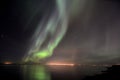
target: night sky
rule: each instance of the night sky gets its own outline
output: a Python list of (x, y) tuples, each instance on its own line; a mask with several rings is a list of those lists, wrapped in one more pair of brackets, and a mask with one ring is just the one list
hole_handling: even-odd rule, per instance
[[(68, 61), (74, 61), (80, 63), (86, 63), (84, 62), (93, 63), (119, 63), (120, 59), (120, 7), (120, 2), (117, 0), (85, 0), (85, 2), (78, 7), (82, 7), (83, 8), (78, 8), (78, 13), (74, 16), (70, 16), (69, 21), (68, 29), (66, 34), (60, 43), (55, 50), (53, 54), (54, 55), (49, 58), (49, 60)], [(42, 19), (46, 13), (50, 13), (54, 8), (54, 0), (3, 0), (5, 1), (0, 1), (0, 49), (0, 61), (11, 61), (15, 62), (17, 61), (21, 61), (22, 58), (26, 53), (30, 45), (30, 39), (34, 32), (37, 26), (42, 20)], [(82, 3), (83, 1), (84, 0), (79, 1)]]

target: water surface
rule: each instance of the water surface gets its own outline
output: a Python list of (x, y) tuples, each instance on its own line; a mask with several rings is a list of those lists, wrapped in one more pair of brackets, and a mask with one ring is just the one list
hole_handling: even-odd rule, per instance
[(97, 74), (101, 74), (101, 71), (107, 70), (106, 69), (105, 67), (97, 66), (54, 66), (50, 65), (52, 66), (36, 65), (0, 65), (0, 80), (81, 80), (87, 76), (92, 76)]

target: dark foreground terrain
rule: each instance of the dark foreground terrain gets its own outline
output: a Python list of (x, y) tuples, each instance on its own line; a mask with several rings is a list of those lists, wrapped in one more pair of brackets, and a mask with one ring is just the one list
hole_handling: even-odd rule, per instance
[(108, 67), (106, 71), (101, 71), (104, 73), (93, 76), (89, 76), (83, 79), (86, 80), (120, 80), (120, 66), (116, 65), (115, 65), (111, 67)]
[(0, 65), (0, 80), (120, 80), (120, 66), (114, 66), (106, 68), (107, 67), (99, 66), (51, 66), (35, 65)]

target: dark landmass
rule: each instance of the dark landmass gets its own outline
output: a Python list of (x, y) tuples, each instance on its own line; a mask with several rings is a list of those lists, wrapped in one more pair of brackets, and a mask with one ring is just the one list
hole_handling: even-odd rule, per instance
[(98, 74), (94, 76), (88, 76), (82, 80), (120, 80), (120, 65), (113, 65), (112, 67), (108, 67), (106, 71), (102, 71), (103, 73), (102, 74)]

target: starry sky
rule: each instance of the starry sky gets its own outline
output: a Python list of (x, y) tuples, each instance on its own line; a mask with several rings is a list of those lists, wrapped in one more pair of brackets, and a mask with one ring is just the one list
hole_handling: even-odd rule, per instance
[[(60, 43), (55, 50), (53, 54), (48, 60), (55, 61), (53, 60), (64, 61), (74, 61), (80, 63), (86, 63), (84, 62), (93, 63), (91, 62), (98, 63), (119, 63), (120, 59), (120, 45), (120, 35), (119, 37), (120, 31), (120, 21), (120, 2), (117, 0), (80, 0), (79, 4), (81, 5), (76, 8), (78, 12), (74, 13), (75, 12), (71, 12), (71, 16), (70, 15), (68, 29), (66, 34)], [(1, 11), (0, 16), (0, 61), (21, 61), (22, 57), (26, 54), (26, 52), (31, 44), (29, 42), (31, 37), (37, 26), (44, 16), (44, 14), (49, 13), (54, 9), (55, 1), (53, 0), (5, 0), (0, 2), (0, 7)], [(73, 17), (72, 15), (73, 13), (74, 15)]]

